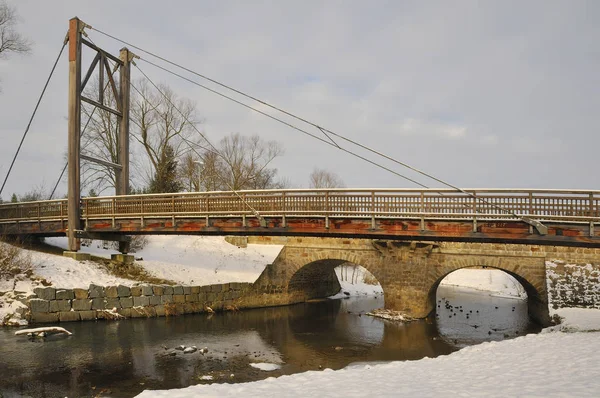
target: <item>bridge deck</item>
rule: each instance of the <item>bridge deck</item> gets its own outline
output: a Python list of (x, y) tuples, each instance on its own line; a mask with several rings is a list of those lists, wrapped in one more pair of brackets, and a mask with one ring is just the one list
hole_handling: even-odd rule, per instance
[[(272, 190), (229, 192), (210, 192), (100, 197), (82, 199), (82, 225), (85, 232), (105, 234), (210, 234), (372, 237), (394, 239), (406, 239), (519, 242), (600, 247), (600, 236), (594, 225), (600, 223), (600, 191), (530, 190), (469, 190), (470, 196), (450, 190), (370, 189), (330, 189), (326, 190)], [(65, 234), (68, 216), (66, 199), (60, 200), (4, 204), (0, 205), (0, 234), (53, 236)], [(531, 220), (540, 222), (548, 227), (548, 234), (540, 235), (531, 225)]]

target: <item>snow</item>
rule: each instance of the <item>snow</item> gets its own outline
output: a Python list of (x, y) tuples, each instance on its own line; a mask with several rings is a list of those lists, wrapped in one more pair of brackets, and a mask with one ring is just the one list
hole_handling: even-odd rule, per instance
[[(503, 397), (512, 396), (545, 397), (596, 397), (600, 388), (600, 372), (597, 367), (600, 362), (600, 333), (565, 333), (546, 328), (545, 333), (496, 342), (490, 342), (464, 348), (450, 355), (413, 361), (391, 362), (383, 364), (370, 364), (354, 365), (338, 371), (328, 369), (272, 378), (250, 383), (198, 385), (176, 390), (146, 391), (137, 396), (142, 398), (157, 397), (181, 398), (194, 397), (295, 397), (318, 396), (322, 397), (409, 396), (430, 396), (435, 397), (468, 396)], [(566, 324), (579, 324), (585, 319), (587, 330), (600, 330), (600, 310), (573, 311), (561, 309), (560, 315), (565, 317)]]
[(549, 331), (580, 332), (600, 332), (600, 310), (585, 308), (563, 308), (550, 311), (552, 315), (556, 314), (562, 319), (559, 325), (543, 330), (546, 332)]
[(277, 364), (269, 363), (250, 363), (250, 366), (264, 371), (273, 371), (281, 368), (281, 366)]
[(459, 287), (489, 292), (491, 296), (498, 297), (514, 297), (527, 298), (526, 292), (522, 285), (513, 277), (505, 272), (497, 269), (469, 268), (460, 269), (451, 273), (444, 278), (440, 284), (444, 286), (461, 286)]
[[(383, 295), (383, 290), (380, 284), (378, 283), (374, 285), (365, 283), (364, 280), (367, 275), (371, 276), (368, 270), (361, 266), (356, 266), (356, 272), (349, 271), (343, 268), (347, 266), (342, 265), (335, 268), (336, 275), (340, 283), (341, 289), (339, 293), (328, 298), (333, 299), (361, 296), (379, 296)], [(348, 273), (351, 276), (348, 278)]]
[[(148, 242), (144, 248), (135, 253), (135, 257), (144, 259), (135, 262), (155, 277), (189, 285), (203, 285), (232, 282), (254, 282), (260, 275), (266, 266), (273, 262), (283, 247), (282, 245), (265, 245), (249, 244), (247, 248), (239, 248), (226, 242), (223, 237), (214, 236), (148, 236)], [(105, 256), (116, 253), (116, 251), (102, 248), (101, 242), (94, 241), (91, 246), (82, 248), (83, 252)], [(46, 242), (66, 249), (66, 238), (47, 238)]]

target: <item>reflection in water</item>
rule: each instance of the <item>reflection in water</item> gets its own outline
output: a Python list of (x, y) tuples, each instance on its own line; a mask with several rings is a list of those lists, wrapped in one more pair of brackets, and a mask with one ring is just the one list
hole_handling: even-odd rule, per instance
[(458, 347), (462, 347), (487, 341), (500, 340), (513, 337), (534, 331), (540, 331), (531, 322), (528, 315), (527, 300), (525, 299), (499, 295), (491, 295), (484, 292), (472, 289), (440, 285), (437, 290), (436, 305), (436, 316), (439, 332), (442, 338), (448, 342)]
[[(202, 314), (180, 317), (72, 323), (66, 325), (74, 334), (69, 337), (57, 336), (32, 342), (14, 335), (14, 329), (0, 329), (0, 395), (5, 397), (29, 395), (42, 397), (107, 395), (116, 396), (133, 396), (145, 389), (179, 388), (194, 384), (216, 382), (244, 382), (303, 371), (324, 368), (339, 369), (355, 362), (417, 359), (447, 354), (457, 349), (440, 338), (434, 321), (421, 321), (405, 324), (398, 324), (367, 316), (366, 312), (384, 305), (381, 298), (369, 298), (332, 300), (290, 306), (231, 312), (209, 316)], [(208, 347), (208, 354), (184, 354), (173, 349), (178, 345)], [(252, 367), (250, 363), (281, 363), (281, 368), (268, 372)], [(449, 338), (451, 342), (457, 338), (450, 331)], [(458, 323), (459, 315), (448, 319)]]

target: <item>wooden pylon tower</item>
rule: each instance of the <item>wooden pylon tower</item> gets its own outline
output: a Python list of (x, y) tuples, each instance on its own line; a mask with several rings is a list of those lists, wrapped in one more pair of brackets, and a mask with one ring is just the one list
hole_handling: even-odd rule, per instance
[[(69, 84), (68, 109), (68, 250), (74, 252), (80, 250), (79, 236), (81, 236), (81, 181), (80, 162), (81, 158), (113, 168), (116, 176), (116, 195), (129, 195), (129, 120), (130, 98), (130, 66), (133, 54), (126, 48), (121, 49), (119, 58), (114, 56), (85, 39), (84, 29), (89, 26), (76, 17), (70, 20), (68, 37), (69, 43)], [(118, 151), (118, 163), (113, 163), (81, 155), (81, 105), (82, 101), (108, 112), (116, 116), (119, 128)], [(96, 69), (99, 71), (99, 97), (95, 99), (85, 97), (82, 92)], [(82, 45), (97, 52), (82, 81)], [(104, 91), (105, 85), (111, 89), (116, 103), (116, 110), (104, 102)], [(111, 70), (108, 60), (114, 61), (115, 67)], [(119, 71), (119, 85), (115, 79), (115, 72)], [(108, 78), (108, 83), (104, 82), (105, 74)]]

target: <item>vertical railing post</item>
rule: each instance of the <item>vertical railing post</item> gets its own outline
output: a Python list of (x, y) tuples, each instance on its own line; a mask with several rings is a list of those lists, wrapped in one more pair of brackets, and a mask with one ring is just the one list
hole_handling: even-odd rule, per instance
[(285, 228), (286, 228), (286, 214), (287, 210), (286, 205), (286, 192), (283, 192), (282, 195), (282, 227)]
[(172, 228), (175, 228), (175, 195), (172, 195), (171, 198), (171, 208)]
[(473, 232), (476, 233), (477, 231), (477, 193), (475, 192), (473, 192), (473, 197), (472, 195), (473, 201), (473, 206), (472, 210), (473, 214)]
[(374, 230), (376, 229), (375, 210), (375, 193), (373, 190), (371, 193), (371, 229)]
[(425, 209), (425, 198), (424, 191), (421, 191), (420, 198), (420, 211), (421, 215), (420, 220), (420, 230), (423, 231), (425, 230), (425, 221), (424, 217)]
[(329, 207), (330, 209), (329, 202), (329, 191), (326, 191), (325, 194), (325, 228), (328, 229), (329, 229), (330, 226), (329, 221)]
[[(533, 202), (533, 193), (531, 192), (530, 191), (528, 196), (529, 198), (529, 215), (531, 218), (535, 218), (532, 216), (534, 215)], [(533, 234), (534, 230), (533, 226), (531, 225), (529, 225), (529, 233), (532, 234)]]
[[(241, 211), (242, 213), (242, 226), (244, 229), (247, 225), (246, 224), (246, 210), (242, 207)], [(240, 203), (243, 207), (243, 203), (247, 203), (246, 198), (246, 193), (242, 194), (242, 202)]]
[(115, 229), (116, 227), (115, 212), (116, 214), (116, 198), (113, 197), (111, 201), (111, 212), (112, 228)]
[(593, 192), (590, 192), (589, 197), (589, 214), (590, 218), (589, 227), (589, 234), (592, 238), (595, 234), (595, 227), (593, 219), (594, 215), (595, 217), (594, 206), (594, 196)]
[(143, 228), (145, 227), (144, 223), (144, 216), (145, 212), (144, 205), (144, 196), (140, 197), (140, 208), (141, 224), (141, 228)]
[(87, 229), (89, 225), (89, 212), (88, 208), (89, 202), (86, 198), (83, 198), (82, 201), (81, 212), (82, 210), (82, 219), (84, 216), (85, 220), (85, 229)]
[(206, 216), (205, 221), (206, 227), (208, 227), (210, 226), (209, 221), (209, 214), (210, 210), (209, 203), (209, 194), (205, 194), (205, 208)]

